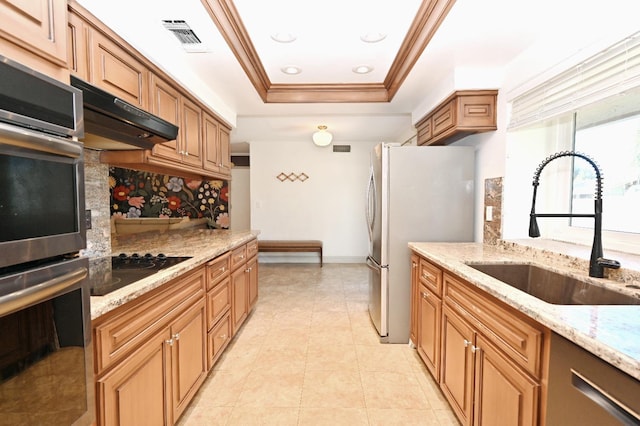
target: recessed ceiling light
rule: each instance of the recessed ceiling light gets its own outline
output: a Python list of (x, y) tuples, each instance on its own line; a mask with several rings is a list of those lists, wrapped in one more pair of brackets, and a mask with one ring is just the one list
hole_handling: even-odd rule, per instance
[(271, 38), (275, 41), (281, 43), (290, 43), (296, 40), (297, 36), (291, 33), (283, 32), (279, 32), (271, 35)]
[(376, 43), (381, 41), (385, 39), (387, 35), (383, 33), (375, 32), (371, 32), (373, 33), (367, 33), (360, 36), (360, 38), (363, 42), (372, 43)]
[(359, 66), (352, 68), (352, 71), (357, 74), (366, 74), (371, 72), (372, 70), (373, 72), (373, 67), (366, 65), (359, 65)]
[(281, 67), (281, 71), (286, 74), (291, 75), (296, 75), (301, 73), (302, 72), (301, 68), (300, 68), (296, 66), (286, 66), (282, 68)]

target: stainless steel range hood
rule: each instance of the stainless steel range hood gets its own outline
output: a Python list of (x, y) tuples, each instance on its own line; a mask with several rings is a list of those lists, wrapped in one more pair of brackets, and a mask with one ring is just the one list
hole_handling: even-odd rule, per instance
[(116, 150), (151, 149), (154, 145), (176, 139), (178, 132), (178, 127), (169, 122), (136, 107), (127, 102), (112, 95), (107, 92), (71, 75), (71, 85), (83, 91), (84, 117), (85, 137), (83, 141), (86, 147), (99, 149)]

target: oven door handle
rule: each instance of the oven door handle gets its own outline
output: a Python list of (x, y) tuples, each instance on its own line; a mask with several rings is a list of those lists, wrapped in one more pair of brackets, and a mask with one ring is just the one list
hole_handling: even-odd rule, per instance
[(4, 316), (13, 313), (30, 306), (40, 303), (65, 292), (65, 290), (73, 286), (87, 277), (88, 271), (86, 267), (82, 267), (70, 272), (28, 288), (17, 291), (4, 296), (0, 297), (0, 316)]

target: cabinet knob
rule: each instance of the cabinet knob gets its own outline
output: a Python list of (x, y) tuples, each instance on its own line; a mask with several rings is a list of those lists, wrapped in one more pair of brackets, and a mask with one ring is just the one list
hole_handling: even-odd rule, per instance
[(425, 292), (423, 292), (421, 293), (423, 298), (425, 299), (428, 298), (429, 294)]
[(224, 334), (217, 337), (222, 340), (226, 340), (227, 336), (228, 335)]
[(465, 348), (469, 346), (470, 344), (471, 346), (471, 342), (465, 339), (464, 342), (464, 344)]
[(169, 340), (165, 340), (165, 343), (169, 345), (169, 346), (173, 346), (174, 342), (174, 339), (167, 339)]
[(471, 352), (474, 353), (479, 352), (480, 350), (480, 348), (476, 346), (472, 345), (471, 348)]
[(176, 340), (175, 341), (179, 340), (180, 336), (180, 335), (181, 334), (177, 333), (172, 336), (172, 340)]
[(417, 268), (417, 264), (416, 263), (412, 263), (412, 268)]

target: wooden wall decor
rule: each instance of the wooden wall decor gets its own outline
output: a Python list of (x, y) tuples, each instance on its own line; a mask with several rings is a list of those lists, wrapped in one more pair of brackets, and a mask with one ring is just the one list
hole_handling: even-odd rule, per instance
[(299, 174), (292, 172), (288, 174), (284, 172), (281, 172), (280, 174), (275, 177), (282, 182), (284, 182), (288, 180), (292, 182), (298, 180), (302, 182), (306, 181), (310, 177), (305, 173), (303, 172)]

